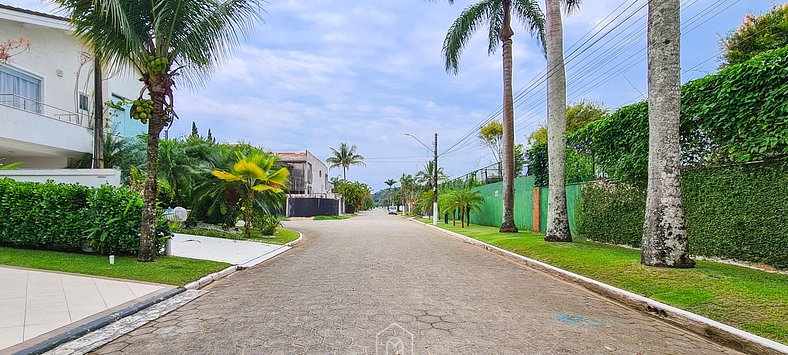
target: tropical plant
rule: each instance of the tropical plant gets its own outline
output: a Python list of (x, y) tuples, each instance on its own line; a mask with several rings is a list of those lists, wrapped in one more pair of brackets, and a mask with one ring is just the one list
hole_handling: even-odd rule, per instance
[(723, 49), (724, 67), (744, 62), (763, 52), (788, 46), (788, 3), (781, 5), (773, 4), (770, 12), (757, 16), (749, 13), (744, 19), (740, 28), (727, 34), (720, 42)]
[(680, 83), (680, 0), (651, 0), (648, 5), (648, 104), (649, 138), (648, 179), (647, 195), (641, 254), (641, 264), (652, 266), (685, 268), (694, 267), (694, 261), (689, 258), (687, 232), (685, 225), (680, 182), (680, 167), (681, 161), (679, 127), (681, 106)]
[(341, 167), (343, 170), (343, 180), (347, 180), (347, 172), (350, 166), (367, 166), (364, 162), (364, 157), (361, 155), (356, 153), (357, 145), (349, 145), (345, 142), (341, 142), (338, 150), (332, 147), (331, 146), (332, 156), (325, 160), (330, 164), (329, 168)]
[[(504, 207), (503, 220), (500, 228), (500, 232), (517, 232), (514, 220), (514, 108), (512, 92), (512, 37), (514, 33), (511, 24), (512, 11), (539, 42), (544, 43), (544, 17), (536, 2), (529, 0), (482, 0), (466, 8), (454, 22), (449, 29), (444, 42), (442, 51), (445, 58), (445, 69), (449, 72), (458, 73), (458, 66), (461, 53), (475, 31), (485, 23), (488, 27), (488, 55), (493, 53), (498, 49), (500, 39), (503, 55), (503, 85), (504, 89), (503, 102), (503, 162), (504, 170), (503, 193)], [(453, 0), (448, 1), (453, 4)]]
[(418, 191), (419, 187), (415, 179), (411, 174), (403, 174), (399, 180), (400, 184), (400, 192), (404, 210), (403, 212), (407, 212), (411, 210), (413, 206), (414, 202), (414, 196)]
[(347, 212), (354, 213), (363, 210), (369, 206), (369, 202), (373, 200), (369, 187), (365, 184), (358, 182), (350, 182), (344, 181), (335, 187), (335, 191), (343, 197), (347, 211)]
[[(417, 183), (424, 185), (425, 189), (431, 191), (433, 190), (433, 182), (434, 178), (435, 166), (435, 162), (431, 160), (425, 163), (424, 168), (416, 173), (415, 178)], [(437, 172), (438, 176), (438, 183), (448, 180), (449, 176), (445, 173), (443, 168), (439, 167)]]
[(461, 221), (461, 227), (470, 226), (470, 218), (471, 212), (479, 210), (484, 203), (484, 198), (476, 192), (470, 189), (460, 189), (447, 192), (441, 199), (443, 212), (455, 215), (454, 219), (456, 219), (456, 214), (459, 214), (459, 218)]
[(164, 127), (177, 117), (174, 108), (174, 97), (175, 77), (182, 77), (187, 84), (200, 84), (237, 43), (239, 34), (247, 34), (254, 20), (259, 19), (262, 0), (190, 0), (166, 1), (60, 0), (55, 0), (57, 4), (67, 12), (73, 25), (75, 35), (96, 51), (111, 68), (133, 67), (140, 76), (149, 98), (139, 97), (132, 105), (132, 117), (148, 124), (147, 168), (140, 233), (139, 261), (154, 261), (155, 255), (152, 245), (155, 237), (157, 172), (159, 134)]
[(287, 182), (289, 171), (285, 168), (275, 168), (276, 159), (274, 156), (259, 154), (245, 155), (237, 151), (237, 161), (233, 166), (231, 172), (227, 172), (219, 170), (215, 170), (211, 173), (216, 177), (224, 181), (232, 183), (237, 182), (242, 186), (245, 193), (245, 197), (242, 208), (245, 216), (244, 234), (245, 238), (251, 238), (251, 228), (256, 208), (255, 203), (255, 195), (258, 193), (270, 193), (275, 195), (279, 194), (284, 195), (284, 187)]
[[(584, 99), (567, 107), (566, 116), (567, 123), (566, 128), (566, 133), (570, 134), (586, 126), (591, 123), (599, 120), (610, 115), (610, 110), (602, 104), (594, 101)], [(547, 142), (548, 135), (546, 126), (541, 126), (530, 134), (528, 138), (528, 145), (533, 146)]]

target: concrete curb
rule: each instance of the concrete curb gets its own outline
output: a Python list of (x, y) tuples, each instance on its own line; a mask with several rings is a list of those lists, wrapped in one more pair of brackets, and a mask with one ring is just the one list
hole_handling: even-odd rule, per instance
[(192, 290), (196, 290), (206, 286), (212, 282), (227, 276), (241, 269), (238, 265), (233, 265), (222, 270), (205, 276), (196, 281), (191, 282), (183, 286), (184, 289)]
[(291, 247), (301, 242), (303, 238), (303, 234), (301, 232), (295, 231), (299, 233), (299, 238), (298, 238), (295, 240), (288, 243), (284, 244), (284, 246)]
[(102, 317), (70, 331), (54, 336), (44, 341), (14, 353), (15, 355), (28, 354), (41, 354), (52, 349), (64, 343), (81, 337), (88, 333), (104, 327), (116, 321), (134, 314), (146, 308), (184, 292), (185, 288), (175, 288), (144, 300), (126, 308)]
[(532, 268), (562, 279), (579, 285), (594, 292), (622, 303), (630, 307), (697, 334), (730, 348), (750, 354), (766, 355), (777, 354), (788, 354), (788, 346), (779, 343), (730, 326), (704, 317), (600, 282), (553, 266), (500, 248), (463, 235), (421, 222), (415, 219), (410, 219), (415, 222), (442, 232), (471, 244), (482, 247), (486, 250), (496, 254), (516, 260)]

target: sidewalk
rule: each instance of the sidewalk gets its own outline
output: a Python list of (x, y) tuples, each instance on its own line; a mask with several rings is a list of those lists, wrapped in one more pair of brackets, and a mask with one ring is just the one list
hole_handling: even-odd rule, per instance
[(104, 278), (81, 276), (70, 274), (5, 267), (0, 267), (0, 332), (0, 352), (9, 347), (51, 331), (84, 319), (125, 303), (165, 289), (169, 286)]
[(176, 233), (172, 238), (171, 247), (171, 255), (176, 256), (185, 257), (195, 259), (209, 260), (223, 262), (250, 267), (256, 265), (281, 253), (290, 249), (290, 247), (280, 245), (266, 244), (261, 242), (216, 238)]

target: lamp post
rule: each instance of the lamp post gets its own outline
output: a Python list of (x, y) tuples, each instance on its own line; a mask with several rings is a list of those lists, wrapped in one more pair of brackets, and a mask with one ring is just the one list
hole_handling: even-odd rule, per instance
[(438, 224), (438, 160), (438, 135), (436, 132), (434, 135), (434, 150), (410, 133), (404, 134), (413, 138), (429, 150), (433, 150), (434, 156), (433, 183), (433, 226)]

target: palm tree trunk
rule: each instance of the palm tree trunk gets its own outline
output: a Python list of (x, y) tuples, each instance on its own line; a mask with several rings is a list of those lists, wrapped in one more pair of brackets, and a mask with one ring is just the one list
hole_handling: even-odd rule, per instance
[(648, 186), (644, 228), (642, 240), (641, 263), (645, 265), (683, 268), (694, 267), (694, 261), (689, 258), (687, 232), (685, 227), (680, 185), (680, 154), (679, 131), (680, 105), (680, 0), (651, 0), (649, 4), (648, 21), (648, 81), (649, 147)]
[(500, 33), (500, 38), (502, 42), (503, 56), (503, 106), (504, 110), (503, 119), (503, 152), (504, 156), (502, 157), (504, 169), (503, 188), (503, 219), (499, 231), (503, 233), (518, 232), (514, 222), (514, 192), (513, 188), (514, 182), (514, 178), (513, 174), (514, 170), (514, 114), (512, 88), (512, 37), (514, 33), (511, 27), (510, 0), (503, 0), (504, 21)]
[(247, 196), (246, 206), (244, 216), (245, 221), (244, 226), (244, 238), (249, 239), (251, 236), (251, 223), (253, 216), (252, 210), (254, 202), (254, 192), (251, 188), (251, 186), (249, 186), (250, 189)]
[(348, 169), (347, 167), (343, 167), (343, 180), (347, 181), (346, 174)]
[[(143, 196), (143, 208), (140, 229), (140, 235), (138, 257), (138, 261), (143, 262), (149, 262), (154, 261), (156, 252), (153, 248), (156, 235), (155, 228), (158, 216), (156, 212), (157, 188), (157, 178), (158, 156), (159, 136), (163, 126), (163, 122), (158, 118), (152, 118), (148, 123), (147, 161), (148, 167)], [(159, 99), (163, 102), (163, 96)], [(155, 103), (153, 107), (159, 107)]]
[(94, 60), (94, 143), (93, 169), (104, 169), (104, 145), (105, 141), (104, 132), (103, 102), (102, 77), (102, 66), (98, 55), (96, 52)]
[(548, 162), (549, 184), (547, 222), (545, 241), (552, 242), (572, 242), (569, 226), (565, 185), (566, 141), (566, 82), (565, 67), (563, 55), (563, 36), (560, 0), (546, 0), (546, 45), (548, 76), (547, 80), (548, 92)]

